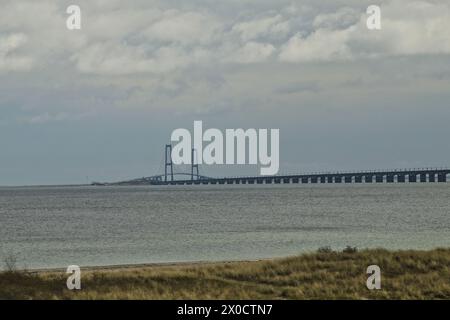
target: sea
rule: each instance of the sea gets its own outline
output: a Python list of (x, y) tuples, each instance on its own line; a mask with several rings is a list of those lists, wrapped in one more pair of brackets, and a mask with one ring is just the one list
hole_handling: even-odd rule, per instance
[(0, 187), (0, 268), (13, 257), (18, 269), (64, 268), (70, 265), (97, 266), (183, 262), (253, 260), (289, 256), (315, 251), (324, 246), (338, 251), (346, 247), (400, 249), (430, 249), (440, 247), (450, 247), (450, 184), (397, 184), (287, 185), (148, 186), (101, 187), (87, 186), (47, 187)]

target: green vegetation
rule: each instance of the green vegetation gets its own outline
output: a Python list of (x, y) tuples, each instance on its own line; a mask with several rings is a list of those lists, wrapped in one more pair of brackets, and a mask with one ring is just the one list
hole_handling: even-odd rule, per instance
[[(348, 246), (344, 252), (335, 252), (328, 248), (322, 248), (315, 253), (282, 259), (248, 262), (211, 263), (164, 266), (142, 266), (95, 270), (82, 270), (82, 289), (78, 291), (69, 291), (66, 287), (67, 274), (53, 271), (33, 273), (29, 272), (9, 270), (0, 274), (0, 299), (7, 299), (450, 299), (450, 249), (438, 249), (430, 251), (397, 251), (393, 252), (381, 249), (359, 251)], [(382, 290), (369, 291), (366, 286), (366, 267), (374, 264), (380, 266), (382, 273)]]

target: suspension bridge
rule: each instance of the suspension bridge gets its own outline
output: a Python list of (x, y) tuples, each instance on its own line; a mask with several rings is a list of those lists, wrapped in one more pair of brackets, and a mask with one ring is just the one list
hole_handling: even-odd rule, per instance
[(191, 149), (191, 159), (190, 172), (181, 171), (179, 172), (174, 171), (174, 166), (171, 155), (172, 153), (172, 145), (166, 145), (164, 159), (164, 173), (138, 179), (116, 183), (112, 185), (233, 185), (272, 184), (276, 185), (283, 184), (343, 184), (402, 183), (446, 183), (450, 174), (450, 168), (418, 168), (410, 169), (380, 170), (345, 172), (330, 172), (269, 176), (256, 176), (224, 177), (220, 178), (207, 176), (200, 174), (198, 162), (196, 163), (195, 149)]

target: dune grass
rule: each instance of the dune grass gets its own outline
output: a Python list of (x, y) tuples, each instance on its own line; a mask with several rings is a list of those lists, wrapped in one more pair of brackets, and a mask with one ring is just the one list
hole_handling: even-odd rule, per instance
[[(430, 251), (389, 251), (381, 249), (357, 251), (349, 249), (344, 252), (334, 252), (324, 248), (315, 253), (280, 259), (263, 261), (193, 264), (166, 266), (148, 266), (93, 270), (82, 270), (82, 289), (78, 291), (69, 291), (66, 287), (67, 275), (63, 272), (21, 272), (12, 270), (0, 273), (0, 299), (450, 299), (450, 249), (438, 249)], [(373, 264), (378, 265), (382, 272), (382, 290), (369, 291), (366, 286), (366, 268)]]

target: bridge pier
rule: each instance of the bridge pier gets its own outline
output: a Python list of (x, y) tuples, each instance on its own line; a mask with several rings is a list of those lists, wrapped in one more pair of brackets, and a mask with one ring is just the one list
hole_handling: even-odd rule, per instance
[(394, 183), (395, 179), (395, 176), (390, 174), (391, 175), (387, 175), (386, 180), (387, 183)]
[(427, 181), (427, 174), (420, 174), (420, 182), (422, 183), (426, 183)]
[(429, 173), (428, 178), (429, 176), (429, 182), (432, 183), (436, 182), (436, 177), (434, 173)]
[(333, 176), (327, 176), (326, 179), (326, 183), (331, 184), (333, 183)]
[(365, 175), (364, 179), (365, 183), (372, 183), (373, 181), (373, 175)]
[(334, 182), (338, 184), (342, 183), (342, 176), (336, 176), (334, 180)]
[(352, 183), (353, 181), (353, 176), (345, 176), (344, 180), (346, 184), (347, 183)]
[(311, 184), (317, 184), (318, 182), (318, 177), (314, 176), (315, 177), (311, 177), (311, 178), (310, 181), (311, 179)]
[(447, 182), (447, 174), (438, 174), (438, 182), (441, 183)]
[(309, 179), (307, 177), (303, 177), (302, 179), (301, 177), (301, 183), (304, 184), (308, 184), (309, 183)]
[(376, 175), (376, 183), (383, 183), (384, 181), (384, 176), (382, 175)]
[(290, 178), (284, 178), (283, 181), (284, 184), (290, 184)]
[(293, 184), (298, 184), (299, 182), (299, 178), (293, 178), (292, 181)]
[(404, 175), (397, 175), (397, 182), (400, 183), (405, 183), (406, 181), (406, 176)]
[(359, 175), (355, 176), (355, 183), (362, 183), (363, 181), (362, 180), (363, 176)]
[(409, 183), (416, 183), (417, 181), (417, 175), (415, 174), (409, 174), (409, 178), (407, 179), (409, 179)]

